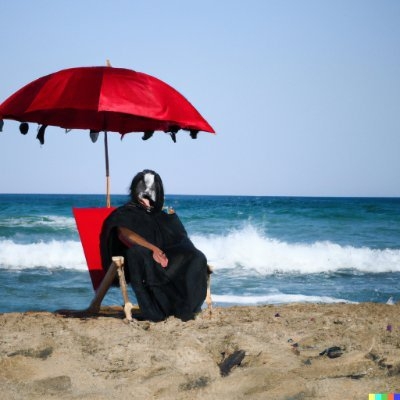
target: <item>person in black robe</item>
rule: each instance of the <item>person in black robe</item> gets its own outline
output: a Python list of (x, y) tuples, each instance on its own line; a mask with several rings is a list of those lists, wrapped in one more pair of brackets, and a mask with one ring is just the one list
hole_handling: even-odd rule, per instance
[(151, 170), (144, 170), (133, 178), (130, 189), (130, 202), (116, 209), (108, 216), (103, 225), (100, 237), (100, 246), (103, 269), (107, 270), (111, 262), (111, 257), (115, 255), (124, 256), (126, 281), (130, 282), (136, 296), (141, 312), (141, 318), (153, 321), (160, 321), (172, 315), (185, 321), (194, 318), (196, 314), (201, 311), (201, 307), (205, 299), (207, 290), (207, 260), (204, 254), (193, 245), (183, 225), (175, 212), (171, 210), (167, 213), (163, 211), (164, 193), (162, 181), (159, 175)]

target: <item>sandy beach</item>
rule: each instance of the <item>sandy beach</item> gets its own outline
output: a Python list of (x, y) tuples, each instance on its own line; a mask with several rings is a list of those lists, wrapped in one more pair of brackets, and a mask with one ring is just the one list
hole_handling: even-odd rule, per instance
[(211, 317), (206, 310), (193, 321), (185, 322), (172, 318), (160, 323), (139, 322), (127, 323), (119, 309), (104, 309), (99, 317), (73, 318), (45, 312), (10, 313), (0, 315), (0, 399), (220, 399), (283, 399), (287, 400), (314, 399), (367, 399), (369, 393), (400, 393), (400, 305), (364, 303), (360, 304), (295, 304), (280, 306), (263, 306), (215, 308)]

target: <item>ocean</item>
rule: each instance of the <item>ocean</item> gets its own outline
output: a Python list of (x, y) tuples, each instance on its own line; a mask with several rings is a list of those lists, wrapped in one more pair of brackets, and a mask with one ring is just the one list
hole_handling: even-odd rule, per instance
[[(214, 271), (212, 278), (212, 293), (214, 306), (270, 304), (283, 304), (295, 302), (331, 303), (338, 302), (364, 302), (395, 303), (400, 301), (400, 198), (344, 198), (166, 195), (165, 205), (174, 208), (184, 224), (194, 244), (205, 253)], [(0, 312), (22, 312), (32, 310), (54, 311), (58, 309), (81, 309), (88, 306), (93, 296), (93, 290), (72, 212), (72, 207), (105, 207), (105, 195), (70, 195), (0, 194)], [(103, 305), (122, 304), (122, 298), (118, 288), (111, 288), (104, 301)], [(118, 206), (128, 201), (128, 196), (114, 194), (111, 205)], [(130, 299), (135, 302), (134, 293), (130, 290)]]

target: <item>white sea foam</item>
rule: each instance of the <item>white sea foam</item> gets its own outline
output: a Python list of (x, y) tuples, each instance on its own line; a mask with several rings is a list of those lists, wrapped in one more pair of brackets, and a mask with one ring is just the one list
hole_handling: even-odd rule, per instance
[[(400, 249), (386, 249), (382, 250), (344, 246), (329, 242), (318, 242), (310, 244), (293, 244), (270, 238), (257, 231), (254, 227), (247, 227), (221, 236), (192, 236), (193, 243), (206, 254), (209, 262), (216, 271), (223, 269), (230, 269), (234, 272), (268, 275), (276, 273), (284, 273), (297, 272), (302, 274), (325, 272), (332, 272), (344, 269), (349, 269), (367, 273), (390, 272), (400, 272)], [(0, 268), (13, 269), (19, 269), (39, 267), (52, 268), (61, 267), (71, 269), (85, 270), (86, 266), (82, 247), (80, 241), (60, 241), (40, 242), (28, 244), (19, 244), (9, 240), (0, 240)]]
[(346, 300), (340, 299), (327, 296), (310, 296), (295, 294), (291, 294), (276, 293), (262, 296), (247, 296), (227, 295), (212, 295), (212, 300), (214, 304), (235, 304), (246, 305), (269, 304), (282, 304), (298, 302), (301, 303), (307, 302), (316, 303), (352, 303)]
[(0, 227), (5, 226), (3, 227), (24, 228), (45, 227), (56, 229), (76, 229), (75, 220), (71, 217), (66, 217), (54, 215), (41, 215), (39, 216), (11, 217), (0, 219)]
[(224, 236), (193, 236), (192, 239), (196, 246), (202, 250), (207, 256), (210, 264), (216, 269), (234, 269), (240, 266), (242, 271), (253, 271), (260, 274), (267, 275), (279, 272), (284, 273), (292, 272), (305, 273), (313, 273), (335, 271), (346, 269), (352, 269), (364, 272), (391, 272), (400, 271), (400, 249), (386, 249), (382, 250), (366, 248), (358, 248), (350, 246), (344, 246), (326, 241), (309, 244), (292, 244), (270, 238), (260, 233), (253, 226), (248, 226), (242, 229), (234, 231)]
[(41, 242), (29, 244), (17, 244), (10, 240), (0, 241), (0, 267), (14, 270), (42, 267), (51, 269), (60, 267), (70, 269), (83, 270), (87, 269), (81, 243), (74, 241), (61, 241)]

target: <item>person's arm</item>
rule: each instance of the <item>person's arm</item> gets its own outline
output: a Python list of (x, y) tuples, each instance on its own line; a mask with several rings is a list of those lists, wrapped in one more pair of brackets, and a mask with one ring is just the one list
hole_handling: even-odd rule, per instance
[(131, 245), (136, 244), (146, 248), (153, 252), (153, 259), (158, 263), (164, 268), (168, 266), (168, 260), (166, 256), (163, 251), (156, 246), (152, 244), (145, 239), (141, 236), (129, 229), (122, 227), (118, 227), (118, 233), (124, 243)]

